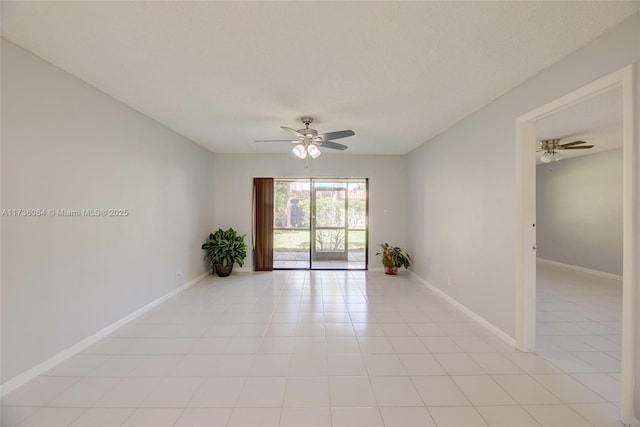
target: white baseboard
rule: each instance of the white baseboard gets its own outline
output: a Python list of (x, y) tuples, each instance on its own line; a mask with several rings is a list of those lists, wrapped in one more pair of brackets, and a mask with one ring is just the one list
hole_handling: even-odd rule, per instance
[(640, 419), (634, 417), (632, 421), (630, 426), (633, 427), (640, 427)]
[(477, 322), (502, 340), (510, 346), (514, 348), (516, 347), (515, 339), (473, 311), (471, 310), (461, 303), (438, 288), (433, 285), (423, 278), (412, 271), (409, 273), (416, 279), (422, 283), (439, 296), (473, 320)]
[(537, 258), (537, 262), (544, 264), (565, 268), (605, 278), (617, 280), (621, 280), (623, 279), (622, 275), (619, 275), (586, 268), (584, 267), (567, 264), (541, 258)]
[(115, 322), (66, 349), (52, 357), (22, 373), (0, 385), (0, 397), (2, 397), (53, 368), (69, 358), (79, 353), (106, 336), (127, 323), (139, 317), (150, 310), (205, 278), (211, 272), (205, 272), (190, 281)]

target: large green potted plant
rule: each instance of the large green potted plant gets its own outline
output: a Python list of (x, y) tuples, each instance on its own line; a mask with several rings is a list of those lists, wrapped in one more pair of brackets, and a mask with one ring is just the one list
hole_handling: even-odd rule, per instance
[(409, 268), (411, 259), (408, 253), (403, 252), (401, 248), (389, 245), (387, 242), (379, 245), (382, 249), (382, 252), (377, 252), (375, 256), (382, 255), (382, 263), (384, 267), (385, 274), (394, 275), (396, 274), (399, 267)]
[(242, 268), (246, 254), (246, 245), (244, 242), (245, 235), (239, 236), (234, 229), (230, 228), (226, 230), (219, 229), (215, 232), (210, 234), (207, 242), (202, 245), (202, 249), (205, 250), (205, 258), (209, 258), (212, 263), (212, 274), (216, 273), (221, 277), (228, 276), (231, 272), (235, 262)]

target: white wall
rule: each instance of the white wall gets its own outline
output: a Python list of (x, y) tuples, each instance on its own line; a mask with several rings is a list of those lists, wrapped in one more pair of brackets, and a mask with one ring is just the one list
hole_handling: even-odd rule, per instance
[(130, 216), (120, 218), (2, 217), (2, 371), (3, 383), (172, 290), (207, 270), (200, 247), (213, 223), (213, 154), (72, 76), (2, 39), (2, 208), (106, 208), (129, 208)]
[[(515, 124), (516, 117), (631, 63), (640, 63), (640, 15), (636, 14), (618, 26), (478, 111), (412, 152), (408, 156), (409, 190), (408, 250), (415, 256), (415, 272), (511, 336), (515, 336), (516, 264), (516, 238), (517, 234)], [(636, 399), (636, 417), (640, 414), (640, 347), (636, 353)], [(640, 87), (636, 68), (636, 92)], [(636, 158), (635, 168), (637, 172), (640, 159)], [(636, 126), (636, 147), (639, 141)], [(640, 294), (636, 303), (640, 308)]]
[(622, 275), (623, 238), (622, 215), (622, 148), (602, 152), (546, 164), (538, 165), (536, 169), (537, 206), (537, 254), (540, 258), (614, 274)]
[[(252, 154), (217, 154), (214, 162), (216, 201), (214, 211), (217, 227), (225, 228), (232, 227), (242, 234), (247, 234), (246, 243), (251, 247), (252, 219), (252, 178), (257, 177), (282, 177), (369, 178), (369, 268), (382, 267), (375, 255), (378, 243), (387, 242), (404, 248), (406, 244), (406, 165), (404, 156), (361, 156), (324, 154), (318, 158), (309, 162), (309, 168), (305, 170), (305, 162), (289, 154), (256, 155)], [(249, 249), (245, 267), (252, 268), (252, 253)]]

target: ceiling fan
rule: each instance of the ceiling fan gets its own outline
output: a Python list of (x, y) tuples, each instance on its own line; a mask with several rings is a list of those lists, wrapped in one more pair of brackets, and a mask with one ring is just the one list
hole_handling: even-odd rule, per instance
[(581, 140), (560, 144), (561, 139), (547, 139), (538, 141), (540, 146), (537, 152), (544, 152), (540, 158), (540, 161), (544, 163), (548, 163), (552, 161), (558, 161), (564, 157), (557, 151), (561, 150), (588, 149), (595, 147), (592, 145), (580, 145), (588, 143), (585, 141), (581, 141)]
[(321, 153), (318, 147), (340, 150), (345, 150), (349, 147), (331, 140), (336, 139), (343, 138), (355, 135), (355, 131), (349, 130), (336, 131), (320, 134), (314, 129), (308, 127), (313, 121), (313, 117), (302, 117), (301, 120), (306, 128), (297, 130), (287, 127), (281, 126), (282, 129), (294, 135), (295, 139), (265, 140), (256, 140), (255, 142), (261, 143), (286, 142), (296, 144), (292, 151), (299, 159), (317, 158)]

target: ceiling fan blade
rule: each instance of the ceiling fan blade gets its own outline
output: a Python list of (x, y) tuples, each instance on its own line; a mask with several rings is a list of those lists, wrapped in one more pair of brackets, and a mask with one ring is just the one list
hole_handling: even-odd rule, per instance
[(356, 135), (355, 134), (355, 132), (351, 130), (341, 130), (343, 131), (339, 131), (329, 132), (321, 135), (324, 139), (325, 140), (331, 140), (336, 139), (343, 138)]
[(559, 149), (567, 150), (576, 149), (589, 149), (594, 147), (594, 145), (588, 145), (586, 146), (577, 146), (559, 147)]
[(580, 144), (584, 144), (588, 142), (584, 141), (581, 141), (575, 141), (567, 143), (561, 144), (558, 145), (561, 147), (566, 147)]
[(305, 136), (296, 130), (288, 127), (282, 126), (280, 128), (296, 136), (297, 137), (304, 137)]
[(291, 142), (291, 140), (286, 140), (280, 139), (278, 140), (256, 140), (253, 142), (262, 143), (278, 143), (287, 142)]
[(346, 150), (348, 147), (345, 145), (341, 144), (331, 141), (323, 141), (320, 145), (321, 147), (326, 148), (341, 150)]

